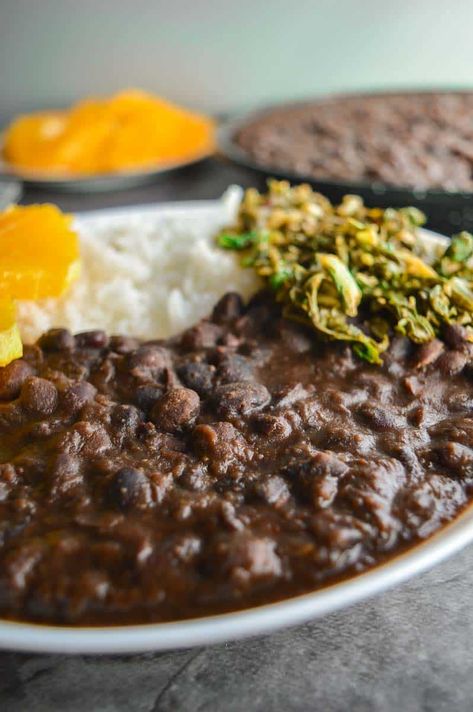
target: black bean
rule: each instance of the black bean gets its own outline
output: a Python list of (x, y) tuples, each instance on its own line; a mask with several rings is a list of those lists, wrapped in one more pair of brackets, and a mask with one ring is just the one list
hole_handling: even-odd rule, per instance
[(444, 345), (439, 339), (434, 339), (429, 342), (424, 344), (417, 349), (414, 355), (414, 366), (417, 368), (423, 368), (435, 362), (440, 356), (444, 350)]
[(282, 416), (277, 416), (265, 413), (253, 415), (252, 423), (256, 431), (265, 435), (273, 442), (283, 441), (287, 439), (291, 433), (291, 427), (288, 421)]
[(215, 346), (222, 334), (222, 328), (218, 325), (207, 321), (203, 321), (189, 329), (182, 334), (181, 341), (182, 346), (186, 349), (191, 350), (211, 348)]
[(56, 388), (53, 383), (45, 379), (36, 377), (29, 377), (23, 384), (20, 397), (22, 406), (27, 412), (34, 416), (45, 416), (50, 415), (55, 411), (58, 401), (58, 393)]
[(132, 467), (123, 467), (113, 477), (108, 488), (108, 498), (111, 504), (125, 510), (130, 509), (145, 509), (152, 505), (153, 501), (151, 484), (144, 473)]
[(269, 403), (271, 397), (267, 388), (263, 385), (258, 383), (238, 382), (220, 386), (215, 390), (214, 401), (217, 412), (221, 417), (226, 418), (240, 416), (244, 416), (262, 408)]
[(148, 412), (162, 395), (163, 393), (163, 388), (153, 384), (146, 384), (137, 387), (134, 396), (134, 400), (137, 406), (143, 411)]
[(213, 387), (213, 378), (216, 370), (215, 366), (199, 362), (190, 362), (182, 365), (177, 369), (177, 373), (184, 384), (188, 387), (194, 390), (202, 396), (210, 393)]
[(132, 405), (120, 404), (114, 407), (111, 416), (111, 424), (122, 434), (131, 436), (135, 434), (136, 430), (142, 419), (140, 414), (136, 407)]
[(217, 370), (217, 377), (219, 382), (223, 384), (228, 383), (233, 383), (239, 381), (249, 381), (253, 379), (253, 370), (246, 357), (238, 354), (226, 354), (220, 361)]
[(53, 351), (72, 350), (76, 344), (73, 335), (67, 329), (55, 328), (48, 331), (41, 336), (38, 342), (39, 346), (45, 351)]
[(439, 359), (437, 364), (440, 371), (445, 375), (454, 375), (459, 373), (463, 370), (467, 363), (468, 359), (467, 355), (461, 351), (446, 351)]
[(24, 410), (18, 401), (14, 401), (9, 403), (0, 403), (0, 431), (10, 432), (16, 429), (25, 421), (26, 415)]
[(222, 324), (233, 320), (242, 315), (244, 307), (241, 296), (235, 292), (228, 292), (218, 301), (213, 310), (212, 315), (212, 320), (217, 323)]
[(141, 380), (153, 380), (161, 376), (171, 365), (169, 353), (166, 349), (156, 345), (149, 344), (143, 345), (128, 355), (128, 365), (131, 375)]
[(75, 339), (76, 345), (80, 348), (101, 349), (107, 347), (109, 340), (105, 332), (101, 330), (91, 330), (76, 334)]
[(120, 354), (126, 354), (137, 349), (138, 347), (138, 340), (132, 337), (125, 336), (119, 335), (115, 335), (110, 337), (109, 344), (110, 349), (114, 352)]
[(22, 385), (27, 378), (33, 375), (34, 371), (32, 367), (28, 363), (21, 359), (19, 359), (12, 362), (3, 368), (0, 368), (0, 400), (10, 400), (16, 398), (19, 394)]
[(86, 381), (82, 381), (73, 384), (64, 391), (61, 396), (61, 404), (68, 413), (75, 414), (79, 412), (87, 403), (93, 400), (98, 390), (90, 383)]
[(467, 341), (467, 333), (464, 327), (458, 324), (448, 324), (443, 327), (442, 334), (444, 339), (449, 346), (453, 349), (460, 349), (464, 346)]
[(199, 413), (200, 405), (200, 400), (198, 395), (195, 391), (185, 388), (176, 388), (169, 391), (162, 396), (153, 407), (151, 414), (152, 421), (161, 429), (167, 432), (175, 432), (193, 424)]

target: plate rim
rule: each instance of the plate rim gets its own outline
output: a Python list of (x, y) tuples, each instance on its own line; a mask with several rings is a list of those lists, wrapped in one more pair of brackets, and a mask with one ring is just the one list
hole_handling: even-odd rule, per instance
[(20, 181), (28, 185), (50, 188), (69, 190), (88, 190), (109, 188), (113, 189), (122, 185), (135, 184), (143, 180), (150, 180), (161, 175), (197, 164), (213, 156), (217, 148), (217, 137), (218, 126), (215, 126), (215, 141), (206, 148), (194, 152), (188, 159), (163, 162), (151, 165), (145, 168), (133, 170), (124, 170), (95, 174), (80, 174), (72, 176), (48, 174), (48, 172), (23, 170), (12, 165), (3, 157), (4, 137), (5, 129), (0, 130), (0, 179), (6, 179)]

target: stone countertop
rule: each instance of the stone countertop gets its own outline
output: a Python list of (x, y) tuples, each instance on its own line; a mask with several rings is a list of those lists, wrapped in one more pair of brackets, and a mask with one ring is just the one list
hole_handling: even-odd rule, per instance
[[(473, 708), (473, 621), (472, 605), (473, 571), (470, 548), (449, 561), (394, 590), (314, 622), (260, 638), (210, 647), (164, 653), (113, 657), (41, 655), (0, 652), (0, 712), (92, 712), (281, 712), (470, 712)], [(262, 180), (247, 170), (210, 161), (143, 188), (122, 192), (76, 195), (25, 190), (22, 203), (52, 201), (69, 211), (164, 201), (218, 197), (230, 182), (253, 185)]]

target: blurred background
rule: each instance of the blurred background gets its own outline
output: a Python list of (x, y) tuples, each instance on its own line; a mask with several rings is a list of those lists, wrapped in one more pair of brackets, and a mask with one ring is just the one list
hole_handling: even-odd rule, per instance
[(0, 0), (1, 115), (4, 120), (23, 110), (65, 104), (90, 93), (108, 93), (130, 86), (138, 86), (200, 109), (221, 113), (248, 108), (263, 103), (333, 91), (401, 87), (469, 87), (473, 82), (473, 1), (463, 0), (448, 3), (437, 0), (300, 0), (296, 3), (285, 0), (240, 0), (236, 2), (209, 0), (39, 0)]

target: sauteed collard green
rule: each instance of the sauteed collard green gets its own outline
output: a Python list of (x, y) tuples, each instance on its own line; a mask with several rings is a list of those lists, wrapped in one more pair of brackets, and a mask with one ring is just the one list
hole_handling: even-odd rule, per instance
[(335, 205), (308, 185), (291, 186), (285, 181), (269, 180), (267, 194), (252, 188), (247, 190), (241, 203), (236, 224), (218, 234), (218, 244), (223, 248), (242, 252), (242, 266), (253, 268), (284, 306), (284, 313), (287, 317), (311, 323), (319, 333), (330, 339), (350, 342), (358, 356), (372, 363), (381, 363), (381, 354), (387, 349), (392, 332), (400, 333), (416, 343), (425, 343), (440, 335), (444, 324), (463, 325), (467, 339), (473, 342), (473, 270), (468, 262), (473, 254), (473, 236), (465, 231), (453, 236), (449, 245), (428, 253), (425, 242), (418, 238), (417, 230), (425, 221), (425, 215), (416, 208), (384, 209), (366, 207), (359, 196), (347, 194), (339, 205)]

